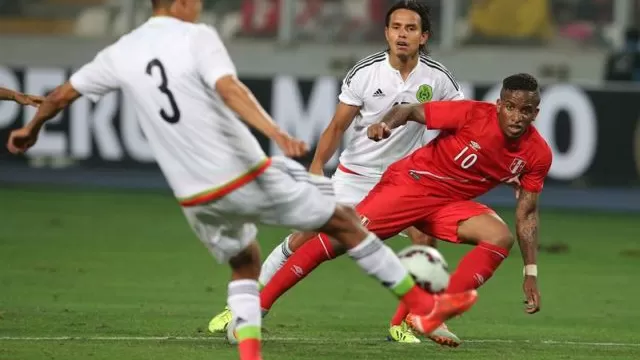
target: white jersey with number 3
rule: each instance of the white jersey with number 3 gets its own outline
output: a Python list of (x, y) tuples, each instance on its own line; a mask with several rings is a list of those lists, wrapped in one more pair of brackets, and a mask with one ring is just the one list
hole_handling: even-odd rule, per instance
[(125, 96), (134, 102), (137, 117), (152, 150), (176, 197), (184, 204), (217, 193), (225, 193), (235, 184), (242, 183), (262, 172), (269, 162), (267, 157), (250, 131), (224, 104), (213, 88), (220, 77), (236, 74), (236, 70), (217, 32), (209, 26), (184, 22), (171, 17), (154, 17), (100, 52), (93, 61), (84, 66), (71, 77), (70, 83), (80, 93), (94, 100), (111, 91), (120, 88)]

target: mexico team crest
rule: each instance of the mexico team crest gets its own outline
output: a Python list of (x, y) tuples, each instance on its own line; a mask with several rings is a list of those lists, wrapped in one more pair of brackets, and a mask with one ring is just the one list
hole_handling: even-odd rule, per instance
[(422, 103), (426, 102), (431, 100), (433, 96), (433, 90), (431, 86), (429, 85), (423, 84), (421, 85), (420, 85), (417, 92), (416, 93), (416, 97), (419, 102)]
[(523, 171), (524, 167), (525, 167), (526, 163), (523, 159), (519, 158), (515, 158), (512, 162), (509, 168), (509, 169), (512, 174), (517, 174)]

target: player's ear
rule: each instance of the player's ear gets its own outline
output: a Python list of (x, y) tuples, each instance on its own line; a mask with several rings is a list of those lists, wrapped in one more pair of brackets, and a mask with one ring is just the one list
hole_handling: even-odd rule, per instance
[(384, 29), (385, 37), (385, 38), (388, 44), (390, 42), (389, 37), (389, 27), (387, 26), (386, 25)]
[(429, 38), (429, 33), (427, 32), (423, 32), (421, 35), (420, 41), (420, 45), (425, 45)]

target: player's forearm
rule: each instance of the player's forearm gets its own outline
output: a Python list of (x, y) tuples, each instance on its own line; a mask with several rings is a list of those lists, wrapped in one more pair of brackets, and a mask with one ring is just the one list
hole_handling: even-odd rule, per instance
[(335, 126), (330, 125), (322, 134), (317, 145), (315, 153), (311, 165), (312, 170), (319, 170), (323, 168), (325, 164), (329, 161), (338, 148), (344, 132), (345, 131)]
[(422, 104), (403, 104), (394, 106), (384, 117), (381, 122), (385, 123), (390, 129), (393, 129), (406, 124), (409, 121), (413, 121), (418, 122), (424, 124), (425, 122), (423, 108)]
[(533, 265), (537, 264), (538, 238), (538, 211), (521, 211), (516, 213), (516, 232), (523, 259), (524, 265)]
[(52, 93), (47, 96), (39, 107), (34, 117), (26, 126), (32, 129), (39, 131), (42, 126), (49, 120), (53, 118), (71, 103), (71, 99), (67, 99), (63, 93), (62, 87), (57, 87)]
[(273, 139), (281, 134), (281, 130), (266, 112), (259, 103), (248, 88), (238, 80), (224, 87), (224, 90), (219, 92), (226, 105), (240, 116), (243, 121), (269, 138)]
[(0, 101), (8, 100), (13, 101), (16, 99), (16, 94), (18, 94), (14, 91), (6, 88), (0, 87)]

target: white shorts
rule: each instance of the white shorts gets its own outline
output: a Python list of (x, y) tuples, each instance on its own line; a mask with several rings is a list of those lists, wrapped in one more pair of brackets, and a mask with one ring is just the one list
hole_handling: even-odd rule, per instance
[(347, 173), (337, 168), (332, 178), (336, 197), (339, 202), (348, 205), (354, 206), (363, 200), (372, 188), (379, 182), (380, 178), (363, 176), (361, 175)]
[[(338, 202), (355, 207), (359, 203), (366, 197), (369, 192), (380, 180), (380, 178), (348, 173), (343, 171), (338, 168), (335, 172), (332, 178), (336, 197)], [(398, 234), (403, 237), (408, 237), (404, 231)]]
[(316, 230), (326, 224), (335, 211), (336, 203), (331, 180), (325, 177), (311, 176), (304, 167), (292, 160), (282, 157), (272, 157), (272, 163), (267, 170), (253, 181), (223, 197), (206, 204), (183, 208), (184, 213), (193, 230), (218, 261), (222, 263), (237, 255), (256, 239), (257, 231), (256, 223), (284, 226), (302, 230)]

